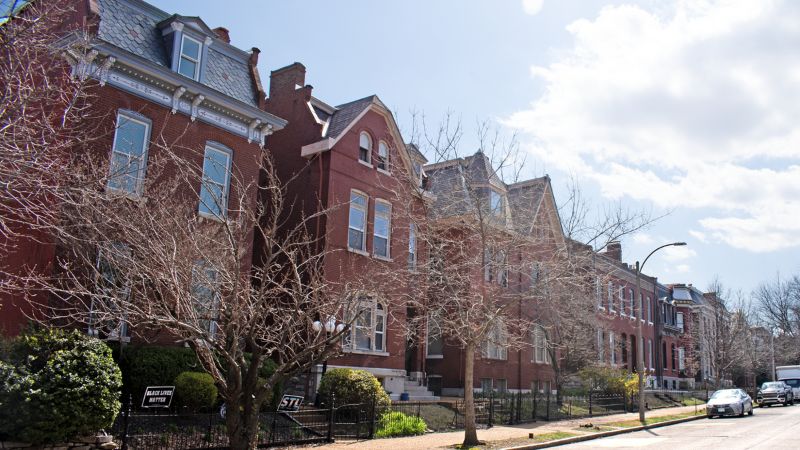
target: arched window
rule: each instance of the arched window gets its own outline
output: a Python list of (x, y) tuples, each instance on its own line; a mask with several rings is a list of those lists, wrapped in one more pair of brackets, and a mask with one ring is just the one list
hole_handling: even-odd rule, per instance
[(487, 337), (484, 352), (484, 356), (489, 359), (496, 359), (503, 360), (507, 359), (507, 333), (504, 325), (498, 320), (491, 329)]
[(369, 163), (371, 162), (372, 139), (367, 132), (363, 132), (360, 134), (359, 145), (359, 160)]
[(384, 141), (380, 141), (378, 146), (378, 150), (377, 167), (382, 170), (387, 171), (389, 170), (389, 150)]

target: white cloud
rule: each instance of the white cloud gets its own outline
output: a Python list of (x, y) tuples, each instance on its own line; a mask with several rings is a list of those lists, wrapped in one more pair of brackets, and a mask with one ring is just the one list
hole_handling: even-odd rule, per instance
[(650, 235), (646, 233), (638, 233), (633, 236), (633, 241), (638, 244), (652, 244), (655, 242), (653, 237)]
[(675, 272), (680, 273), (689, 273), (691, 269), (690, 265), (685, 264), (682, 264), (675, 266)]
[(535, 15), (540, 12), (543, 5), (543, 0), (522, 0), (523, 9), (525, 13), (531, 15)]
[(689, 230), (688, 233), (693, 237), (699, 241), (703, 243), (708, 243), (708, 238), (706, 234), (700, 231), (696, 230)]
[(628, 5), (605, 7), (594, 20), (578, 20), (566, 27), (575, 39), (572, 48), (559, 54), (547, 67), (532, 67), (531, 74), (545, 84), (544, 94), (533, 102), (530, 108), (513, 114), (504, 123), (531, 135), (526, 148), (542, 159), (545, 164), (596, 181), (607, 198), (628, 197), (652, 202), (659, 206), (696, 208), (704, 214), (693, 233), (751, 251), (768, 251), (800, 245), (800, 127), (797, 120), (800, 111), (800, 55), (795, 44), (800, 38), (800, 2), (789, 0), (674, 0), (672, 7), (651, 11)]
[(662, 258), (669, 262), (674, 262), (683, 261), (688, 259), (693, 258), (697, 255), (696, 251), (687, 246), (669, 246), (671, 247), (666, 247), (662, 250), (663, 254)]

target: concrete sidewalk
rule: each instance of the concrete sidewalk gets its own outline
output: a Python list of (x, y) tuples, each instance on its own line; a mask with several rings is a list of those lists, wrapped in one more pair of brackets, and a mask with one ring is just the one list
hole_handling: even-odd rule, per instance
[[(540, 422), (510, 426), (495, 426), (489, 429), (478, 429), (478, 439), (489, 444), (493, 441), (503, 441), (511, 439), (527, 438), (529, 433), (541, 434), (562, 431), (577, 433), (576, 428), (583, 424), (591, 423), (595, 425), (599, 425), (626, 420), (638, 420), (638, 413), (628, 413), (597, 417), (567, 420), (552, 422)], [(314, 447), (315, 449), (362, 450), (409, 450), (447, 448), (463, 442), (463, 431), (432, 433), (420, 436), (353, 441), (338, 440), (337, 442)], [(696, 411), (704, 411), (704, 405), (677, 407), (648, 411), (647, 417), (656, 417)]]

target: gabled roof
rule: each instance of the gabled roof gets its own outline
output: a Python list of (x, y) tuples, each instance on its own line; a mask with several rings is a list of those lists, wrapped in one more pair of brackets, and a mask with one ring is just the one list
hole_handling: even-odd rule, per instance
[(209, 36), (213, 42), (207, 50), (206, 68), (203, 84), (221, 93), (251, 106), (257, 107), (258, 103), (257, 93), (250, 72), (248, 61), (249, 54), (217, 38), (212, 30), (199, 18), (187, 16), (171, 15), (140, 0), (97, 0), (100, 16), (98, 38), (114, 46), (127, 51), (152, 63), (169, 68), (170, 63), (166, 44), (158, 24), (174, 20), (193, 25)]
[(325, 137), (336, 139), (371, 105), (376, 104), (388, 111), (388, 109), (376, 95), (371, 95), (366, 97), (336, 106), (335, 111), (331, 117)]

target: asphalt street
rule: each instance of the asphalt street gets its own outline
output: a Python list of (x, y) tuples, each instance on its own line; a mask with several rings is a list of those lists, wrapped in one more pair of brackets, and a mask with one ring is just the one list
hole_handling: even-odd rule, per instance
[(800, 449), (800, 405), (786, 407), (778, 406), (756, 409), (753, 416), (703, 419), (680, 424), (588, 441), (558, 448), (600, 448), (633, 449), (638, 448), (675, 450), (680, 449), (723, 449), (727, 450), (738, 449)]

